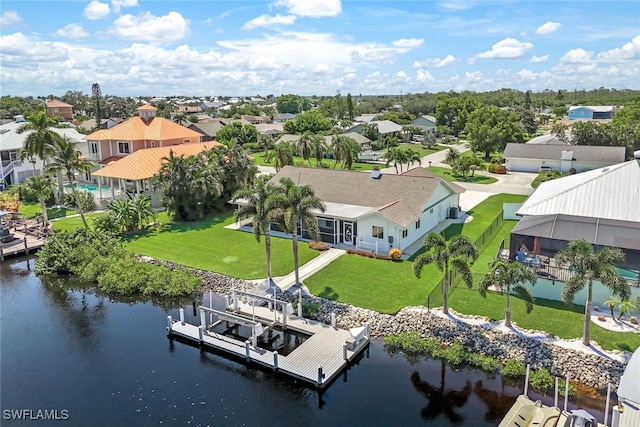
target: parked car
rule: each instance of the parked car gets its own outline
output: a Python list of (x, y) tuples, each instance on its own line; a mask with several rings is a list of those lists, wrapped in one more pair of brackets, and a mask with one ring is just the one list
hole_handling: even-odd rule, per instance
[(423, 142), (425, 139), (424, 135), (423, 135), (417, 134), (419, 135), (413, 135), (412, 140), (416, 142)]

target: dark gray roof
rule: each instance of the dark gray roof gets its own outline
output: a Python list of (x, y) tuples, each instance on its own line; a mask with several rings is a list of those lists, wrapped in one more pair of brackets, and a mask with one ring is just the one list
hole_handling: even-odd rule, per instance
[(503, 154), (504, 158), (520, 158), (533, 159), (556, 160), (561, 159), (562, 151), (573, 151), (573, 158), (577, 161), (587, 161), (608, 163), (613, 164), (625, 161), (625, 147), (592, 146), (533, 144), (509, 143), (506, 147)]
[(215, 137), (217, 132), (224, 126), (221, 122), (199, 122), (197, 123), (192, 123), (186, 127), (190, 129), (213, 138)]
[(410, 225), (418, 219), (432, 195), (441, 182), (454, 193), (461, 192), (454, 189), (436, 175), (421, 176), (382, 174), (381, 179), (372, 179), (370, 173), (316, 168), (306, 168), (286, 166), (275, 175), (272, 181), (277, 182), (283, 177), (288, 177), (298, 184), (311, 186), (314, 190), (317, 197), (326, 202), (374, 208), (383, 216), (404, 228)]

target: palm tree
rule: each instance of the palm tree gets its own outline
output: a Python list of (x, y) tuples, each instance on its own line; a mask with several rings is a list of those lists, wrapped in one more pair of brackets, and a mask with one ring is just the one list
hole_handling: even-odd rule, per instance
[(327, 149), (327, 140), (321, 135), (312, 135), (311, 140), (312, 149), (313, 155), (316, 161), (316, 166), (321, 166), (325, 153)]
[(342, 162), (344, 157), (344, 153), (346, 149), (346, 140), (340, 136), (334, 135), (332, 139), (331, 149), (333, 153), (335, 163), (334, 164), (334, 170), (338, 164)]
[(101, 127), (102, 112), (101, 109), (100, 98), (102, 95), (100, 87), (98, 83), (93, 83), (92, 86), (92, 94), (95, 98), (96, 106), (96, 125), (97, 129), (100, 129)]
[(36, 156), (44, 161), (59, 135), (50, 129), (57, 124), (57, 121), (47, 115), (46, 112), (41, 110), (34, 113), (28, 116), (28, 121), (17, 129), (17, 133), (21, 134), (28, 131), (32, 131), (25, 140), (24, 147), (29, 156)]
[(414, 150), (410, 148), (406, 150), (405, 150), (407, 154), (407, 160), (406, 158), (407, 166), (407, 170), (409, 170), (411, 166), (415, 163), (416, 163), (421, 166), (421, 158), (419, 153)]
[(120, 226), (120, 232), (124, 227), (124, 231), (132, 231), (134, 228), (134, 218), (135, 214), (133, 211), (130, 201), (130, 193), (127, 193), (127, 199), (121, 199), (111, 200), (107, 206), (107, 209), (109, 213), (117, 222)]
[(238, 221), (245, 218), (252, 217), (252, 225), (254, 234), (257, 241), (260, 242), (260, 236), (264, 234), (267, 269), (267, 279), (269, 284), (271, 284), (271, 246), (270, 225), (273, 218), (273, 206), (271, 200), (276, 193), (280, 188), (268, 182), (266, 178), (262, 177), (258, 177), (254, 182), (252, 187), (246, 187), (239, 190), (234, 194), (232, 203), (235, 204), (240, 199), (244, 199), (246, 204), (239, 206), (235, 213), (235, 219)]
[(629, 299), (631, 293), (629, 285), (621, 276), (615, 267), (624, 261), (624, 254), (619, 248), (604, 248), (595, 253), (592, 245), (582, 238), (570, 242), (566, 249), (559, 251), (555, 256), (556, 264), (569, 266), (573, 271), (573, 276), (565, 283), (562, 293), (562, 299), (567, 304), (573, 303), (575, 294), (586, 286), (588, 290), (585, 306), (585, 317), (583, 337), (583, 344), (589, 347), (590, 341), (591, 306), (593, 290), (593, 280), (598, 280), (605, 286), (611, 289), (614, 295), (620, 296), (623, 301)]
[(478, 291), (483, 298), (486, 298), (487, 290), (491, 287), (495, 287), (500, 294), (506, 294), (506, 303), (505, 326), (510, 327), (511, 323), (510, 295), (512, 291), (523, 300), (528, 314), (532, 311), (535, 299), (528, 287), (523, 286), (523, 282), (528, 282), (534, 285), (537, 278), (537, 274), (531, 267), (519, 262), (505, 262), (498, 259), (494, 259), (489, 263), (490, 271), (484, 275), (479, 284)]
[(636, 304), (635, 304), (630, 300), (621, 300), (618, 305), (620, 312), (618, 316), (617, 320), (621, 320), (622, 316), (626, 313), (628, 313), (632, 311), (636, 308)]
[(460, 153), (454, 148), (449, 148), (446, 155), (445, 160), (448, 164), (452, 165), (459, 159), (460, 155)]
[(45, 172), (59, 172), (65, 174), (72, 189), (78, 210), (81, 216), (84, 227), (88, 229), (88, 225), (86, 221), (75, 183), (75, 174), (81, 172), (90, 172), (93, 163), (83, 158), (81, 152), (77, 150), (76, 145), (67, 138), (57, 138), (51, 149), (51, 157), (50, 162), (44, 168)]
[(278, 171), (285, 166), (294, 164), (294, 159), (293, 148), (289, 142), (283, 141), (277, 144), (276, 143), (273, 165), (277, 171)]
[(267, 210), (273, 210), (274, 219), (280, 224), (285, 232), (292, 235), (293, 254), (294, 262), (295, 284), (300, 285), (299, 275), (298, 256), (299, 225), (307, 229), (311, 235), (315, 238), (317, 237), (317, 221), (315, 211), (325, 212), (325, 206), (321, 199), (316, 196), (313, 188), (307, 185), (301, 186), (296, 185), (291, 179), (287, 177), (280, 178), (280, 188), (267, 203)]
[(466, 286), (470, 288), (474, 282), (470, 268), (470, 263), (474, 262), (478, 256), (478, 250), (474, 243), (469, 240), (466, 236), (458, 235), (451, 239), (448, 243), (442, 235), (437, 233), (431, 232), (424, 238), (424, 248), (426, 252), (418, 256), (415, 261), (413, 266), (414, 274), (419, 278), (425, 264), (435, 264), (439, 271), (444, 272), (443, 287), (443, 312), (448, 315), (448, 300), (449, 286), (451, 282), (451, 272), (455, 271), (460, 274)]
[(20, 160), (21, 162), (28, 161), (32, 164), (33, 171), (35, 176), (36, 169), (35, 165), (37, 161), (35, 155), (31, 153), (25, 148), (24, 148), (20, 150)]
[(299, 140), (297, 142), (297, 148), (299, 149), (300, 153), (304, 160), (308, 161), (310, 167), (311, 165), (311, 154), (313, 146), (312, 144), (311, 135), (309, 132), (305, 132), (304, 134), (300, 136)]
[(400, 165), (400, 172), (402, 172), (402, 167), (403, 163), (407, 161), (408, 158), (406, 150), (396, 147), (391, 147), (384, 153), (383, 157), (386, 161), (386, 167), (388, 167), (392, 162), (397, 174), (399, 173), (398, 169), (398, 165)]
[(334, 145), (340, 152), (340, 156), (343, 163), (343, 169), (351, 169), (352, 166), (355, 160), (356, 161), (361, 150), (359, 144), (355, 140), (351, 138), (346, 136), (334, 136)]
[(40, 204), (44, 221), (48, 224), (48, 215), (46, 203), (47, 195), (51, 189), (52, 182), (50, 177), (46, 175), (36, 175), (30, 177), (27, 181), (27, 187), (36, 193), (37, 198)]
[(176, 123), (182, 125), (187, 123), (187, 116), (183, 113), (178, 113), (174, 116), (173, 121)]

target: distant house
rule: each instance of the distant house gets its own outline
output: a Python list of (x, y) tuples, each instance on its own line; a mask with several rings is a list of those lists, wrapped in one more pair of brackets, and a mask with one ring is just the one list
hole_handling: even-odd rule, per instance
[[(26, 139), (33, 131), (18, 133), (18, 129), (25, 124), (25, 118), (21, 115), (15, 116), (15, 121), (0, 125), (0, 187), (6, 187), (13, 184), (23, 183), (31, 176), (40, 174), (44, 163), (38, 158), (22, 161), (21, 154)], [(66, 128), (51, 128), (51, 130), (61, 136), (77, 144), (79, 151), (84, 144), (85, 135), (78, 132), (75, 128), (68, 127)]]
[(569, 142), (563, 142), (558, 139), (555, 135), (551, 134), (542, 135), (525, 142), (525, 144), (542, 145), (570, 145)]
[(614, 106), (571, 106), (568, 112), (568, 116), (569, 120), (584, 119), (596, 120), (607, 119), (611, 119), (615, 113)]
[(46, 112), (48, 116), (53, 117), (59, 117), (65, 121), (71, 122), (74, 118), (73, 111), (73, 106), (58, 100), (51, 100), (46, 102)]
[(245, 120), (250, 123), (253, 124), (265, 124), (271, 122), (271, 121), (270, 117), (264, 116), (243, 115), (240, 115), (241, 119)]
[(86, 136), (87, 145), (85, 154), (88, 159), (103, 165), (127, 156), (138, 150), (149, 148), (171, 146), (199, 142), (202, 134), (162, 117), (156, 117), (156, 108), (150, 105), (146, 105), (138, 108), (139, 115), (131, 118), (110, 129), (99, 130)]
[(283, 133), (283, 123), (266, 123), (264, 124), (258, 124), (254, 125), (256, 128), (259, 134), (268, 135), (272, 135), (270, 136), (277, 135)]
[(296, 114), (286, 113), (279, 113), (274, 116), (273, 121), (275, 123), (283, 123), (289, 120), (292, 120), (296, 118)]
[[(377, 120), (373, 122), (378, 128), (378, 133), (383, 136), (398, 133), (404, 129), (399, 125), (394, 122), (387, 120)], [(363, 129), (364, 123), (359, 123), (351, 128), (346, 130), (346, 132), (353, 132), (361, 134)]]
[(223, 128), (224, 124), (219, 121), (200, 121), (197, 123), (187, 123), (186, 127), (201, 134), (200, 142), (212, 141), (219, 130)]
[(221, 107), (225, 104), (224, 103), (219, 101), (206, 101), (199, 105), (202, 110), (212, 109), (216, 109)]
[[(96, 119), (89, 119), (77, 125), (78, 126), (90, 131), (96, 127), (97, 123)], [(110, 129), (120, 123), (112, 119), (106, 118), (108, 119), (102, 119), (101, 122), (100, 129)]]
[(619, 163), (625, 161), (625, 147), (560, 145), (544, 144), (532, 144), (508, 143), (504, 151), (505, 165), (508, 171), (521, 172), (532, 172), (536, 173), (541, 170), (552, 169), (567, 173), (573, 168), (578, 172), (594, 169)]
[[(333, 142), (333, 136), (343, 136), (348, 137), (356, 141), (361, 147), (361, 149), (365, 149), (369, 147), (371, 143), (370, 139), (357, 133), (353, 132), (348, 132), (337, 135), (328, 135), (324, 136), (327, 146), (330, 146)], [(282, 134), (275, 143), (277, 144), (281, 142), (287, 142), (297, 144), (300, 139), (301, 135), (295, 134)]]
[(180, 106), (176, 109), (178, 113), (187, 114), (197, 114), (202, 112), (202, 108), (199, 106)]
[(377, 120), (378, 115), (380, 114), (361, 114), (361, 115), (354, 118), (354, 122), (361, 123), (366, 123)]
[(430, 131), (435, 132), (436, 126), (436, 118), (432, 116), (428, 115), (423, 115), (413, 120), (412, 126), (422, 129), (424, 131)]
[[(311, 186), (317, 196), (325, 203), (326, 209), (324, 213), (318, 212), (317, 225), (321, 240), (330, 244), (340, 244), (383, 253), (387, 252), (393, 247), (399, 248), (406, 252), (420, 248), (424, 235), (450, 216), (452, 208), (456, 210), (459, 204), (459, 195), (464, 189), (421, 168), (399, 175), (382, 174), (378, 171), (367, 173), (316, 168), (306, 168), (285, 166), (271, 180), (276, 183), (283, 177), (288, 177), (298, 184)], [(307, 229), (301, 229), (300, 236), (306, 239), (312, 238)]]

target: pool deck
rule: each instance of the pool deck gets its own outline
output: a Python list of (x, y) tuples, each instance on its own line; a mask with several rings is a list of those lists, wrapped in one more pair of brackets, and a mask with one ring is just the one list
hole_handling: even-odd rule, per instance
[[(253, 306), (239, 301), (237, 310), (226, 310), (231, 314), (251, 321), (255, 312), (255, 321), (262, 323), (266, 328), (276, 326), (291, 329), (311, 335), (308, 339), (286, 356), (251, 345), (250, 340), (242, 341), (212, 332), (206, 324), (205, 328), (168, 318), (169, 334), (181, 337), (198, 344), (202, 347), (209, 347), (243, 359), (248, 363), (254, 363), (274, 370), (303, 381), (317, 388), (324, 388), (346, 368), (369, 343), (368, 325), (358, 329), (360, 333), (354, 338), (351, 332), (315, 321), (290, 315), (283, 319), (282, 312), (263, 306)], [(208, 309), (200, 306), (201, 312)]]

